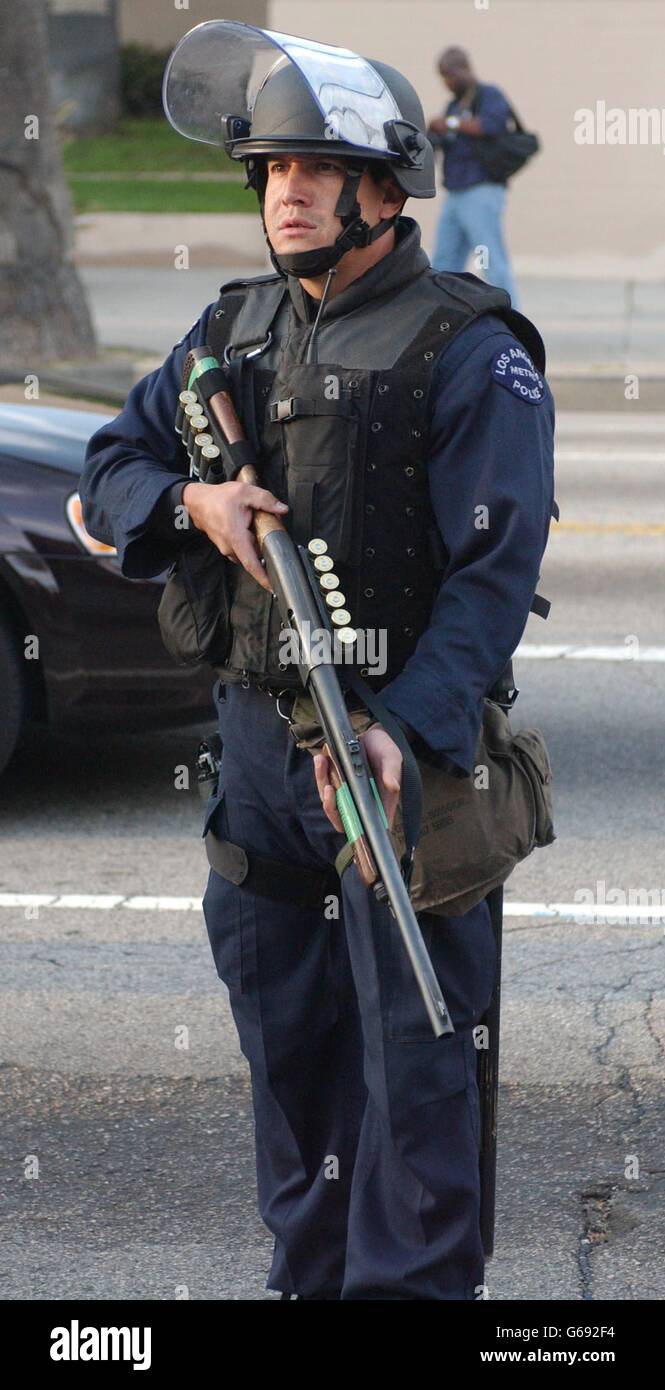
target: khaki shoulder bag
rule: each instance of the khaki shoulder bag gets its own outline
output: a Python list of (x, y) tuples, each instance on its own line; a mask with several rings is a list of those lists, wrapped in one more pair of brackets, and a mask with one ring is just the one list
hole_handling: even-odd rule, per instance
[[(423, 790), (422, 826), (409, 890), (414, 910), (449, 916), (463, 915), (509, 877), (514, 867), (537, 847), (543, 847), (555, 841), (552, 802), (552, 770), (544, 737), (539, 729), (521, 729), (513, 733), (507, 713), (495, 702), (486, 698), (473, 775), (460, 779), (418, 758)], [(309, 696), (297, 696), (292, 712), (291, 733), (299, 747), (317, 751), (324, 739)], [(390, 836), (399, 859), (405, 848), (400, 801)], [(365, 709), (350, 714), (356, 732), (363, 733), (375, 719)], [(345, 845), (335, 862), (340, 877), (354, 857), (351, 845)]]

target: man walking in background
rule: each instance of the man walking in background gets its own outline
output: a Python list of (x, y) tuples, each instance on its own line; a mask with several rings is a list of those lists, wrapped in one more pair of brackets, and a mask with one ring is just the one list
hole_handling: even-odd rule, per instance
[(499, 135), (504, 132), (512, 114), (508, 101), (498, 87), (477, 81), (466, 51), (452, 46), (442, 53), (438, 66), (443, 82), (453, 95), (444, 115), (431, 121), (428, 132), (431, 142), (443, 150), (444, 183), (447, 193), (438, 226), (432, 261), (434, 269), (463, 272), (469, 256), (480, 248), (479, 261), (471, 267), (490, 283), (508, 290), (514, 308), (518, 306), (516, 288), (503, 233), (502, 222), (506, 199), (506, 183), (489, 178), (481, 156), (480, 139)]

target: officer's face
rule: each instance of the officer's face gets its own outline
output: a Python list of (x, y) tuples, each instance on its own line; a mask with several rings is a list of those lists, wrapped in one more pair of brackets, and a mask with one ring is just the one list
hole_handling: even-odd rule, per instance
[[(314, 249), (330, 245), (341, 231), (341, 221), (334, 213), (346, 172), (345, 161), (330, 156), (285, 154), (267, 160), (268, 174), (263, 216), (271, 243), (277, 255)], [(384, 194), (366, 172), (359, 183), (357, 195), (363, 217), (373, 226), (378, 220), (384, 206)]]

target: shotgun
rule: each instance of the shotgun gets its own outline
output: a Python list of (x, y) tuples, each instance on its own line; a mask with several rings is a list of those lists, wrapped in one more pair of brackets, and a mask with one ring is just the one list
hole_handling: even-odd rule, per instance
[[(333, 627), (321, 595), (313, 559), (327, 547), (318, 537), (311, 542), (314, 552), (296, 544), (278, 516), (256, 509), (252, 525), (284, 625), (295, 631), (299, 654), (299, 672), (325, 736), (324, 750), (330, 758), (338, 809), (363, 882), (373, 890), (378, 900), (386, 902), (397, 924), (436, 1038), (455, 1031), (415, 915), (405, 879), (390, 840), (385, 815), (360, 738), (353, 729), (335, 664), (321, 642), (312, 643), (312, 636), (326, 629), (332, 639), (350, 621), (350, 615), (337, 608), (338, 623)], [(235, 410), (227, 375), (208, 346), (190, 350), (186, 358), (175, 426), (189, 454), (191, 476), (205, 482), (223, 482), (232, 478), (259, 487), (255, 456)], [(407, 745), (404, 755), (412, 758)]]

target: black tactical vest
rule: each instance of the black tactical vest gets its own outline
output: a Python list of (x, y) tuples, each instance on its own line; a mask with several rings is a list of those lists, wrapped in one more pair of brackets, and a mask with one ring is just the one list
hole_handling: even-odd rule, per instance
[[(349, 325), (353, 314), (339, 320), (340, 360), (305, 363), (308, 327), (288, 347), (276, 337), (271, 349), (272, 369), (250, 353), (266, 344), (276, 320), (284, 325), (286, 285), (276, 275), (224, 285), (209, 323), (208, 342), (215, 356), (230, 365), (235, 404), (246, 431), (258, 447), (260, 482), (290, 506), (284, 520), (295, 541), (306, 546), (313, 537), (325, 539), (355, 630), (384, 630), (383, 647), (388, 667), (380, 674), (360, 668), (376, 690), (399, 674), (427, 624), (448, 560), (428, 494), (427, 403), (434, 365), (457, 335), (481, 313), (498, 314), (524, 345), (540, 371), (544, 370), (544, 349), (538, 332), (529, 321), (509, 308), (508, 294), (473, 277), (440, 273), (429, 268), (387, 299), (368, 301), (366, 313), (356, 313), (355, 342)], [(231, 639), (225, 664), (214, 668), (224, 682), (259, 681), (297, 689), (301, 684), (297, 667), (280, 664), (280, 618), (277, 603), (241, 566), (232, 565)]]

